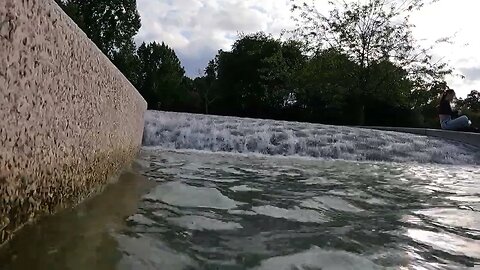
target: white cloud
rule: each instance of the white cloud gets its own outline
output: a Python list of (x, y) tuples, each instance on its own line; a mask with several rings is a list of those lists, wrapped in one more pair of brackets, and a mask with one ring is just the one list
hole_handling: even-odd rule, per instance
[(457, 76), (449, 77), (447, 81), (452, 88), (456, 89), (459, 96), (466, 96), (471, 90), (480, 89), (480, 35), (478, 35), (478, 25), (480, 25), (480, 16), (478, 16), (478, 10), (480, 10), (480, 1), (476, 0), (440, 0), (439, 2), (427, 7), (413, 17), (413, 21), (417, 26), (415, 32), (416, 36), (420, 39), (424, 38), (431, 42), (438, 38), (448, 36), (454, 36), (454, 44), (439, 46), (434, 49), (434, 53), (439, 57), (443, 57), (450, 62), (451, 66), (455, 68), (458, 73), (462, 73), (466, 78), (462, 79)]
[(292, 24), (291, 17), (288, 7), (288, 0), (264, 0), (260, 3), (254, 0), (142, 0), (138, 0), (137, 4), (142, 20), (142, 27), (136, 38), (137, 42), (163, 41), (170, 46), (175, 49), (190, 76), (198, 76), (198, 70), (204, 68), (209, 60), (213, 58), (219, 49), (229, 50), (240, 32), (248, 33), (262, 31), (275, 34), (279, 34), (284, 27)]
[[(277, 35), (285, 28), (291, 28), (294, 24), (291, 18), (290, 0), (136, 0), (142, 20), (142, 27), (137, 37), (137, 42), (163, 41), (175, 49), (190, 76), (198, 76), (198, 70), (204, 68), (209, 60), (213, 58), (219, 49), (229, 50), (239, 32), (249, 33), (263, 31)], [(476, 14), (480, 8), (480, 0), (441, 0), (439, 2), (427, 7), (415, 15), (412, 19), (417, 26), (414, 33), (417, 38), (424, 40), (425, 44), (431, 43), (438, 38), (448, 36), (455, 35), (455, 44), (435, 47), (434, 53), (439, 58), (445, 57), (458, 72), (462, 72), (468, 77), (464, 80), (457, 77), (452, 77), (448, 79), (450, 86), (457, 90), (459, 96), (465, 96), (472, 89), (480, 89), (480, 56), (480, 37), (476, 28), (480, 23), (480, 17)], [(327, 1), (317, 1), (323, 6)]]

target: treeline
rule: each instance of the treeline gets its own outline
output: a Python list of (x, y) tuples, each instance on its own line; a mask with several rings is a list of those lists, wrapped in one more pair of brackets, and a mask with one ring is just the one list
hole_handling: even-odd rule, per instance
[[(363, 5), (356, 3), (333, 6), (332, 11), (328, 16), (323, 16), (311, 6), (293, 4), (293, 12), (298, 11), (298, 26), (292, 38), (280, 40), (261, 32), (240, 36), (229, 51), (221, 51), (208, 63), (203, 76), (193, 79), (186, 77), (184, 68), (173, 50), (163, 43), (143, 43), (137, 48), (132, 40), (141, 26), (135, 0), (56, 0), (59, 4), (124, 74), (147, 100), (150, 109), (316, 122), (329, 124), (409, 126), (438, 127), (437, 110), (439, 94), (448, 87), (443, 77), (452, 72), (445, 63), (435, 62), (425, 49), (417, 47), (410, 31), (411, 26), (405, 13), (411, 12), (423, 6), (422, 0), (406, 1), (406, 6), (379, 0), (372, 0)], [(457, 101), (464, 111), (480, 118), (480, 94), (475, 90), (466, 99)], [(405, 15), (404, 22), (397, 19)]]

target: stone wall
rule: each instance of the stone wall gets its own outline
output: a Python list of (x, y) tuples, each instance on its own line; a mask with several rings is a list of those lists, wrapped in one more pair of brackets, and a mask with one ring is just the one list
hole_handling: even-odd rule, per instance
[(389, 131), (393, 131), (397, 132), (408, 133), (433, 137), (436, 137), (448, 140), (455, 141), (470, 145), (475, 146), (480, 148), (480, 134), (478, 133), (462, 132), (436, 129), (416, 128), (394, 127), (370, 127), (360, 127), (362, 128), (382, 130)]
[(56, 4), (51, 0), (0, 0), (0, 244), (11, 238), (12, 234), (25, 223), (45, 214), (53, 213), (60, 209), (74, 205), (100, 190), (134, 159), (141, 144), (143, 128), (143, 115), (146, 109), (146, 103), (131, 84)]

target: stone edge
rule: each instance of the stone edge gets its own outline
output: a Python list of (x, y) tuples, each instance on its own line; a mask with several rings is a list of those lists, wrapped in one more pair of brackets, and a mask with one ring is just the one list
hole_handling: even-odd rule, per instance
[(443, 130), (436, 129), (418, 128), (396, 127), (391, 127), (369, 126), (358, 126), (358, 128), (379, 130), (388, 131), (407, 133), (425, 136), (435, 137), (444, 139), (463, 143), (478, 147), (480, 148), (480, 134), (476, 133), (463, 132)]

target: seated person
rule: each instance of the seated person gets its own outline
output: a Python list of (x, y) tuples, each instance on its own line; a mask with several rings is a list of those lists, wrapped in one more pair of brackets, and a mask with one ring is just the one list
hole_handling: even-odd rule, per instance
[(458, 115), (462, 112), (458, 111), (453, 111), (450, 104), (456, 96), (454, 89), (449, 89), (445, 90), (441, 97), (440, 101), (439, 110), (439, 116), (441, 127), (442, 129), (447, 130), (465, 131), (478, 132), (478, 128), (471, 127), (471, 122), (468, 117), (464, 115), (460, 116)]

